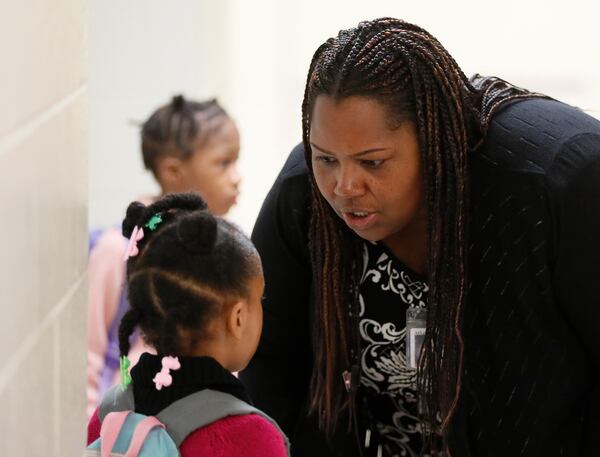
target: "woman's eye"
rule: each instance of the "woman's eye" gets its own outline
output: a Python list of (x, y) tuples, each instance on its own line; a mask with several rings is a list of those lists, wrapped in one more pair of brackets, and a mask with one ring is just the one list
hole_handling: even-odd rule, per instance
[(316, 161), (320, 162), (324, 164), (332, 164), (334, 163), (336, 159), (332, 157), (326, 156), (317, 156), (315, 157)]
[(369, 168), (376, 168), (380, 166), (384, 161), (385, 160), (361, 160), (361, 163), (365, 166)]

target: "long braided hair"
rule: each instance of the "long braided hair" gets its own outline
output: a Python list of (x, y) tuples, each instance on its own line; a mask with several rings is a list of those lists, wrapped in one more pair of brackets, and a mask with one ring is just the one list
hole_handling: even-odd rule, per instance
[(424, 192), (428, 216), (428, 274), (430, 287), (426, 336), (418, 366), (417, 383), (421, 398), (425, 446), (433, 447), (436, 434), (446, 435), (449, 423), (456, 406), (460, 389), (464, 346), (461, 331), (461, 312), (465, 299), (467, 279), (466, 262), (468, 193), (467, 156), (483, 138), (490, 117), (504, 101), (533, 95), (497, 78), (467, 78), (454, 60), (436, 39), (419, 27), (390, 17), (361, 23), (355, 28), (340, 31), (337, 37), (329, 39), (316, 50), (310, 65), (302, 108), (303, 142), (312, 182), (312, 212), (309, 235), (317, 318), (313, 335), (314, 363), (311, 385), (311, 410), (317, 412), (321, 429), (332, 433), (339, 412), (353, 409), (353, 399), (343, 391), (342, 373), (357, 362), (357, 329), (353, 329), (352, 310), (347, 307), (356, 298), (357, 277), (352, 266), (359, 260), (357, 241), (319, 192), (312, 171), (310, 137), (312, 111), (317, 97), (323, 94), (338, 100), (355, 95), (368, 97), (380, 102), (398, 125), (405, 121), (414, 122), (417, 128), (423, 169)]
[(127, 284), (130, 307), (122, 319), (119, 328), (119, 343), (121, 355), (127, 355), (130, 348), (130, 336), (136, 328), (140, 328), (144, 340), (156, 349), (159, 354), (170, 355), (188, 355), (189, 350), (212, 335), (207, 334), (207, 323), (235, 299), (249, 297), (250, 278), (261, 272), (260, 260), (252, 243), (242, 231), (229, 222), (208, 212), (205, 204), (199, 195), (191, 193), (172, 193), (147, 206), (135, 201), (129, 205), (123, 225), (123, 236), (130, 237), (135, 227), (141, 227), (144, 232), (143, 238), (138, 242), (139, 254), (127, 260)]

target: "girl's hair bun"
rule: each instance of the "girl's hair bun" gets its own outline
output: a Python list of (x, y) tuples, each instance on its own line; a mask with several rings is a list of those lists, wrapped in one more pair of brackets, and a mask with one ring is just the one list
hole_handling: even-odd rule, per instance
[(183, 96), (184, 95), (177, 95), (172, 98), (171, 104), (174, 111), (178, 111), (182, 110), (186, 102)]
[(177, 237), (187, 250), (192, 252), (201, 254), (210, 252), (214, 248), (216, 241), (218, 229), (218, 222), (216, 218), (207, 211), (198, 211), (183, 217), (177, 227)]
[(122, 234), (128, 239), (131, 235), (135, 226), (139, 224), (144, 214), (146, 207), (143, 203), (135, 201), (130, 204), (127, 209), (125, 218), (122, 224)]

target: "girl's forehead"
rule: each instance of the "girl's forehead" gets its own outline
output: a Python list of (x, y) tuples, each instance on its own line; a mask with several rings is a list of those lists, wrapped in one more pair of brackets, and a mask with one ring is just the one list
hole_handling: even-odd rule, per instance
[(226, 132), (233, 129), (237, 130), (234, 121), (225, 113), (220, 113), (215, 115), (209, 116), (202, 112), (195, 113), (194, 119), (196, 123), (197, 131), (197, 140), (207, 139), (224, 131)]
[(226, 153), (238, 153), (240, 146), (240, 139), (237, 127), (233, 121), (229, 118), (222, 118), (219, 124), (214, 126), (211, 130), (200, 131), (195, 141), (196, 149), (205, 152), (221, 154)]

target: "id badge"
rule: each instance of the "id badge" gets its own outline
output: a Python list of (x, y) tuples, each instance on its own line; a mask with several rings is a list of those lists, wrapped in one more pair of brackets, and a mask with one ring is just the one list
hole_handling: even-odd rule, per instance
[(427, 312), (425, 308), (417, 307), (409, 307), (406, 312), (406, 355), (408, 366), (416, 370), (418, 363), (425, 335), (426, 329), (426, 318)]

